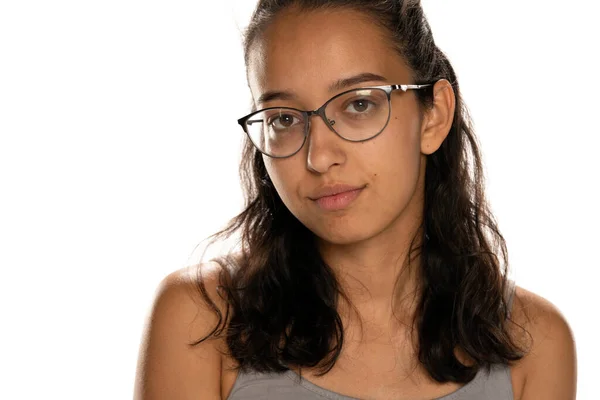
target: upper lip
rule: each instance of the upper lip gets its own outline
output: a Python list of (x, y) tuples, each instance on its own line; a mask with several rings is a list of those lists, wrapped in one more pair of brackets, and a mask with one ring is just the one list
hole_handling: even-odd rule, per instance
[(326, 196), (330, 196), (345, 192), (351, 191), (364, 188), (364, 186), (356, 186), (343, 183), (336, 183), (332, 184), (329, 184), (321, 186), (314, 191), (309, 197), (313, 200), (317, 200), (318, 199)]

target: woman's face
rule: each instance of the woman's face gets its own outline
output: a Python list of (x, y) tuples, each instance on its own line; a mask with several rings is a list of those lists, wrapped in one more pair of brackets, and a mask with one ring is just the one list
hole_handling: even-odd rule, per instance
[[(301, 150), (289, 158), (277, 159), (262, 155), (270, 178), (283, 202), (295, 217), (321, 239), (333, 244), (349, 244), (368, 239), (385, 231), (415, 228), (421, 221), (425, 154), (435, 151), (441, 142), (426, 144), (422, 137), (422, 121), (414, 91), (392, 91), (391, 115), (386, 129), (373, 139), (362, 142), (348, 142), (332, 132), (318, 115), (311, 117), (310, 135)], [(412, 84), (410, 72), (381, 29), (360, 13), (348, 10), (306, 12), (287, 12), (278, 16), (257, 39), (251, 48), (248, 69), (249, 84), (255, 101), (267, 92), (285, 92), (292, 96), (278, 96), (265, 102), (256, 103), (256, 109), (284, 106), (313, 111), (339, 92), (347, 89), (390, 84)], [(344, 208), (333, 211), (323, 209), (313, 198), (320, 186), (341, 183), (364, 188), (355, 200)], [(335, 82), (367, 73), (382, 76), (384, 80), (368, 79), (330, 92), (329, 87)]]

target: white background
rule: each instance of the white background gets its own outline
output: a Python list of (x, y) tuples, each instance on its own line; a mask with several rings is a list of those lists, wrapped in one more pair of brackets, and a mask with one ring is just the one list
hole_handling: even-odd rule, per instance
[[(240, 31), (246, 24), (255, 1), (46, 1), (11, 0), (0, 2), (0, 399), (131, 399), (140, 335), (157, 284), (168, 273), (183, 266), (196, 245), (238, 212), (242, 203), (237, 172), (241, 136), (235, 120), (248, 112), (250, 99), (245, 80)], [(531, 1), (506, 2), (429, 0), (423, 2), (437, 42), (453, 63), (482, 144), (488, 182), (488, 195), (506, 239), (516, 284), (548, 298), (565, 314), (575, 334), (579, 360), (579, 399), (593, 399), (597, 395), (598, 331), (598, 213), (599, 75), (597, 39), (600, 35), (593, 1)]]

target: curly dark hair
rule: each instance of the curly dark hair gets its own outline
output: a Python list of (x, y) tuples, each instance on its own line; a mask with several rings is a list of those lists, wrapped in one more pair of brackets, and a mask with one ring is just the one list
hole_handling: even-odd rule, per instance
[[(456, 75), (447, 57), (436, 45), (419, 0), (260, 0), (245, 34), (244, 47), (247, 67), (251, 47), (274, 17), (291, 6), (306, 11), (341, 7), (358, 11), (369, 16), (389, 34), (391, 42), (410, 68), (414, 83), (427, 83), (445, 79), (451, 83), (456, 101), (453, 123), (448, 136), (437, 151), (427, 156), (423, 220), (410, 245), (408, 263), (410, 267), (413, 252), (421, 255), (418, 267), (420, 290), (415, 296), (417, 308), (412, 322), (418, 335), (418, 360), (436, 382), (470, 382), (482, 366), (489, 370), (492, 364), (509, 364), (524, 357), (525, 352), (511, 336), (504, 322), (511, 319), (504, 294), (509, 285), (506, 243), (485, 198), (482, 162), (468, 109), (462, 100)], [(342, 321), (338, 312), (338, 295), (347, 299), (333, 271), (318, 252), (315, 237), (284, 205), (268, 176), (261, 154), (246, 137), (240, 167), (240, 177), (245, 193), (245, 208), (220, 231), (210, 236), (213, 241), (240, 232), (241, 251), (228, 253), (212, 259), (223, 266), (219, 274), (219, 295), (227, 302), (226, 317), (209, 297), (199, 268), (196, 283), (203, 297), (217, 314), (220, 321), (210, 334), (190, 345), (196, 345), (212, 336), (218, 337), (225, 331), (229, 355), (237, 361), (241, 370), (284, 372), (290, 364), (301, 367), (318, 367), (320, 377), (331, 369), (340, 355), (344, 338)], [(433, 87), (415, 92), (420, 106), (426, 108), (433, 105)], [(458, 345), (475, 363), (468, 366), (457, 360), (454, 350)]]

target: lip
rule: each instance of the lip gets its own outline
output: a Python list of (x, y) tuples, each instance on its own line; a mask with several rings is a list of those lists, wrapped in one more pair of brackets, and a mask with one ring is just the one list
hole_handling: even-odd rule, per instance
[(339, 183), (331, 184), (319, 187), (309, 198), (316, 201), (324, 197), (332, 196), (347, 192), (357, 191), (358, 189), (362, 189), (366, 186), (355, 186), (347, 184)]
[(316, 203), (319, 208), (326, 211), (331, 211), (342, 210), (351, 204), (360, 194), (366, 186), (353, 186), (351, 185), (338, 183), (338, 184), (329, 185), (320, 187), (315, 193), (311, 199)]
[(362, 192), (363, 188), (343, 192), (329, 196), (324, 196), (314, 201), (321, 209), (328, 211), (335, 211), (344, 209), (350, 205), (360, 194)]

